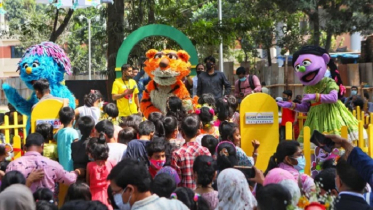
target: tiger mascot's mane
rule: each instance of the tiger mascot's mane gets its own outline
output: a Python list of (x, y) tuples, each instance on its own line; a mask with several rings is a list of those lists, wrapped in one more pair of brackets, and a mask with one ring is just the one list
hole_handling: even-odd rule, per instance
[(145, 62), (145, 72), (150, 76), (151, 80), (144, 91), (140, 106), (141, 111), (147, 119), (151, 112), (160, 112), (166, 115), (166, 102), (169, 96), (178, 96), (182, 101), (191, 100), (189, 93), (181, 79), (190, 74), (190, 70), (191, 65), (189, 61), (190, 56), (186, 51), (180, 50), (179, 51), (169, 50), (158, 51), (153, 48), (146, 53), (147, 60)]

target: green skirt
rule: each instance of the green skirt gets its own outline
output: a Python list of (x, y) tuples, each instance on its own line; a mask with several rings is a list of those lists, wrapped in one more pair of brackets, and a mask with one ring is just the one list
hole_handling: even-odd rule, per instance
[[(358, 121), (346, 107), (342, 102), (338, 100), (338, 102), (331, 104), (322, 104), (311, 106), (309, 111), (307, 114), (307, 118), (304, 125), (310, 127), (311, 134), (312, 136), (313, 131), (317, 130), (322, 133), (341, 135), (341, 129), (344, 125), (348, 127), (348, 140), (352, 141), (358, 139)], [(303, 129), (302, 129), (298, 138), (298, 142), (303, 142)]]

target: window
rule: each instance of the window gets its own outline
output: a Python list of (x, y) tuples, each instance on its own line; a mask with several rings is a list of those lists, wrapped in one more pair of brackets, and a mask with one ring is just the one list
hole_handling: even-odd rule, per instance
[(23, 54), (23, 48), (19, 46), (11, 46), (11, 58), (21, 58)]

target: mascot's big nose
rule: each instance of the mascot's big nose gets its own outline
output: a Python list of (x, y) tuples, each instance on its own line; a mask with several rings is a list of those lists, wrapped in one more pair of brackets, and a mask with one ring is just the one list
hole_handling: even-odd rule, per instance
[(32, 72), (32, 68), (31, 67), (27, 67), (26, 69), (26, 73), (29, 74), (33, 73)]
[(166, 68), (169, 64), (169, 60), (165, 58), (163, 58), (160, 62), (159, 66), (162, 68)]

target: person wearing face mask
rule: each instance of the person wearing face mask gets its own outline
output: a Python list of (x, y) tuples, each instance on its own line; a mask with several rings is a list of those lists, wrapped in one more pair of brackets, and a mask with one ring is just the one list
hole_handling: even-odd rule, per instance
[(299, 186), (301, 190), (302, 194), (308, 194), (316, 189), (314, 181), (311, 177), (304, 173), (305, 163), (305, 158), (302, 150), (298, 141), (281, 141), (278, 145), (276, 152), (270, 159), (268, 165), (265, 175), (272, 169), (277, 168), (281, 168), (289, 172), (293, 175)]
[(356, 98), (358, 91), (358, 87), (356, 86), (352, 86), (351, 89), (350, 98), (349, 96), (345, 102), (345, 106), (351, 110), (352, 110), (352, 101)]
[(197, 94), (198, 97), (202, 97), (202, 95), (206, 93), (210, 93), (214, 95), (215, 99), (221, 98), (224, 95), (229, 95), (231, 91), (231, 85), (222, 71), (215, 71), (215, 65), (216, 61), (214, 57), (210, 56), (206, 58), (205, 57), (204, 61), (206, 65), (206, 72), (204, 72), (200, 73), (198, 77)]
[(235, 92), (234, 94), (237, 99), (239, 99), (239, 103), (240, 102), (249, 94), (262, 91), (262, 87), (259, 78), (255, 75), (246, 75), (246, 70), (245, 68), (241, 66), (236, 71), (236, 75), (238, 76), (238, 80), (236, 80), (235, 85)]
[(192, 97), (196, 96), (197, 94), (198, 78), (198, 77), (201, 73), (205, 71), (204, 65), (201, 63), (200, 63), (196, 65), (196, 73), (197, 75), (192, 78), (191, 79), (189, 75), (187, 78), (187, 80), (186, 85), (188, 89), (192, 89)]
[(139, 92), (136, 81), (132, 78), (132, 68), (129, 64), (125, 64), (121, 67), (122, 73), (122, 78), (119, 78), (114, 81), (112, 89), (112, 99), (117, 101), (117, 105), (119, 112), (119, 117), (125, 117), (130, 115), (139, 113), (141, 114), (140, 110), (138, 94)]
[(112, 190), (112, 194), (114, 198), (116, 204), (120, 210), (153, 210), (157, 209), (166, 210), (186, 210), (188, 209), (181, 201), (174, 199), (161, 198), (155, 194), (152, 195), (150, 189), (152, 180), (148, 170), (146, 166), (141, 161), (130, 159), (125, 158), (112, 169), (107, 179), (110, 181), (110, 186)]
[(148, 155), (150, 164), (149, 168), (149, 172), (152, 177), (153, 178), (154, 178), (158, 171), (165, 165), (166, 161), (166, 148), (165, 141), (156, 141), (152, 140), (146, 147), (146, 148)]

